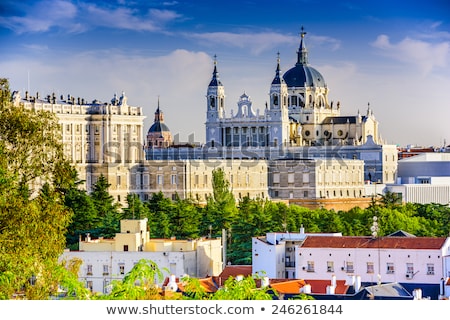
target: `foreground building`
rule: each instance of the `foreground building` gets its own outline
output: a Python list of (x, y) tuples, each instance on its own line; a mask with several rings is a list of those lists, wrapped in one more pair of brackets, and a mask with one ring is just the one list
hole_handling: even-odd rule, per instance
[(107, 293), (112, 280), (121, 280), (132, 269), (135, 263), (142, 259), (150, 260), (156, 263), (160, 270), (168, 269), (170, 274), (180, 278), (186, 275), (197, 277), (202, 277), (218, 275), (223, 270), (222, 247), (222, 239), (203, 239), (187, 240), (165, 239), (150, 239), (146, 218), (140, 220), (122, 220), (120, 233), (117, 233), (115, 239), (91, 239), (88, 234), (83, 241), (80, 237), (79, 251), (65, 251), (59, 259), (66, 261), (76, 258), (81, 259), (82, 263), (78, 274), (79, 280), (85, 283), (92, 292)]
[[(252, 250), (253, 272), (264, 272), (269, 278), (280, 278), (303, 279), (308, 283), (309, 280), (330, 280), (334, 281), (330, 286), (337, 280), (345, 280), (348, 285), (357, 287), (391, 283), (398, 283), (412, 294), (415, 289), (421, 289), (422, 294), (432, 299), (449, 298), (450, 294), (450, 238), (440, 238), (416, 237), (403, 233), (385, 237), (350, 237), (339, 234), (308, 234), (301, 233), (269, 233), (264, 237), (254, 237), (252, 241)], [(337, 288), (329, 287), (330, 293)]]

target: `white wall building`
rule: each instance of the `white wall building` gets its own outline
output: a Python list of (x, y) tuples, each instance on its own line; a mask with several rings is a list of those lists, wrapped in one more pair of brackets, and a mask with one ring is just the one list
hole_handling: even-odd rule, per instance
[[(121, 232), (116, 234), (115, 239), (92, 239), (88, 236), (85, 240), (80, 240), (80, 251), (65, 251), (59, 259), (69, 261), (74, 258), (82, 259), (82, 264), (78, 274), (80, 281), (86, 282), (86, 287), (95, 292), (106, 293), (112, 280), (121, 279), (128, 273), (139, 260), (144, 259), (150, 260), (157, 264), (160, 270), (168, 269), (170, 273), (164, 276), (174, 275), (180, 277), (187, 275), (194, 277), (217, 276), (223, 270), (222, 243), (221, 238), (213, 239), (179, 240), (171, 239), (150, 239), (147, 229), (147, 219), (139, 220), (121, 220)], [(161, 285), (156, 279), (157, 283)]]
[(266, 237), (256, 237), (252, 239), (253, 272), (265, 273), (269, 278), (291, 278), (309, 280), (324, 280), (328, 279), (349, 280), (354, 283), (357, 279), (363, 284), (390, 283), (397, 282), (401, 284), (412, 293), (414, 289), (420, 288), (425, 296), (429, 296), (436, 299), (444, 295), (449, 298), (450, 285), (449, 281), (450, 273), (450, 238), (442, 238), (391, 236), (374, 238), (370, 237), (349, 237), (338, 234), (286, 234), (275, 237), (268, 233)]
[[(252, 237), (252, 267), (253, 273), (258, 273), (263, 274), (271, 278), (282, 278), (295, 279), (295, 266), (296, 264), (295, 247), (301, 244), (309, 234), (305, 233), (302, 228), (299, 233), (293, 233), (289, 232), (283, 233), (267, 233), (265, 237)], [(342, 233), (325, 233), (323, 234), (318, 234), (318, 236), (342, 236)]]
[(446, 205), (450, 205), (450, 153), (432, 152), (428, 153), (422, 153), (418, 155), (402, 159), (398, 161), (398, 169), (396, 183), (387, 185), (387, 190), (400, 195), (403, 202), (418, 203), (425, 204), (430, 203), (434, 203)]

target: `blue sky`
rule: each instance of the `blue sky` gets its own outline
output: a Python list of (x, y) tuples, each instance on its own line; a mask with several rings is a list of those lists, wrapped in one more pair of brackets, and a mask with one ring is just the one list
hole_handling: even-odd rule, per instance
[(125, 92), (131, 105), (144, 107), (146, 131), (152, 123), (158, 99), (166, 121), (173, 134), (179, 134), (182, 142), (193, 134), (195, 141), (204, 142), (206, 100), (205, 95), (212, 73), (214, 55), (217, 55), (219, 75), (225, 87), (227, 112), (235, 111), (238, 98), (244, 91), (252, 98), (254, 108), (263, 110), (276, 67), (277, 51), (280, 55), (282, 72), (294, 66), (302, 25), (307, 33), (305, 40), (309, 53), (309, 64), (322, 73), (330, 90), (329, 99), (341, 103), (342, 115), (355, 115), (358, 111), (365, 112), (369, 102), (380, 124), (381, 136), (389, 143), (403, 145), (412, 144), (424, 146), (450, 144), (450, 3), (446, 0), (416, 1), (330, 1), (326, 0), (230, 1), (100, 1), (60, 0), (26, 1), (2, 0), (0, 4), (0, 77), (9, 78), (11, 89), (43, 96), (53, 93), (109, 102), (115, 93)]

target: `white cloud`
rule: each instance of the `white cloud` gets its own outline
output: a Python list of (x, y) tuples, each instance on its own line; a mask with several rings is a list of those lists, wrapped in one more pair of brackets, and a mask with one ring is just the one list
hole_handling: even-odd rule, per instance
[(252, 54), (257, 55), (269, 49), (275, 48), (281, 44), (290, 44), (298, 40), (298, 37), (295, 37), (283, 34), (273, 32), (253, 33), (242, 33), (220, 32), (215, 32), (211, 33), (201, 33), (185, 34), (189, 38), (197, 39), (205, 45), (214, 45), (219, 44), (232, 47), (245, 48), (249, 48), (249, 50)]
[(28, 10), (26, 14), (22, 16), (2, 17), (0, 19), (0, 23), (20, 34), (20, 33), (31, 32), (44, 32), (55, 26), (63, 26), (72, 31), (79, 30), (81, 26), (77, 23), (75, 23), (71, 20), (77, 15), (77, 7), (69, 1), (59, 0), (54, 1), (48, 0), (38, 2), (33, 6), (28, 8)]
[(433, 69), (441, 67), (446, 67), (448, 62), (450, 51), (450, 42), (431, 43), (414, 39), (408, 37), (397, 43), (392, 43), (387, 35), (379, 35), (372, 45), (380, 50), (381, 53), (398, 61), (410, 64), (415, 65), (424, 73), (430, 73)]
[(30, 91), (33, 96), (38, 91), (42, 97), (55, 92), (57, 96), (70, 94), (75, 97), (80, 97), (90, 101), (95, 99), (108, 103), (115, 93), (120, 95), (123, 90), (126, 94), (130, 105), (141, 106), (146, 117), (144, 130), (148, 130), (153, 120), (153, 114), (156, 109), (158, 96), (160, 97), (161, 107), (165, 115), (166, 122), (173, 134), (180, 133), (182, 141), (186, 141), (188, 135), (195, 132), (196, 140), (202, 142), (204, 138), (204, 113), (206, 102), (205, 95), (212, 71), (212, 58), (203, 52), (194, 52), (183, 50), (176, 50), (166, 55), (150, 57), (146, 55), (120, 51), (97, 51), (83, 52), (68, 56), (50, 56), (44, 61), (41, 57), (37, 58), (18, 59), (0, 62), (0, 67), (5, 77), (10, 78), (11, 90), (20, 90), (23, 95), (27, 88), (27, 74), (30, 74)]
[(75, 4), (70, 1), (64, 0), (44, 0), (37, 3), (30, 7), (22, 6), (24, 14), (20, 16), (0, 17), (0, 23), (18, 33), (35, 32), (46, 32), (55, 26), (69, 32), (84, 32), (90, 28), (98, 26), (112, 28), (141, 31), (160, 31), (169, 21), (179, 20), (182, 16), (176, 12), (169, 10), (149, 9), (144, 15), (138, 10), (130, 6), (122, 5), (117, 7), (111, 5), (102, 7), (95, 3), (81, 2)]

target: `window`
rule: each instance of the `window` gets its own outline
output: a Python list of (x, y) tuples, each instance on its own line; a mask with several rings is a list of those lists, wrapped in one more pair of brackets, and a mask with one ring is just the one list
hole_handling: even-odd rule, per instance
[(128, 251), (129, 249), (128, 245), (123, 245), (123, 251)]
[(346, 264), (346, 272), (349, 273), (354, 273), (354, 267), (353, 262), (349, 261), (347, 261)]
[(428, 263), (427, 266), (427, 275), (433, 275), (435, 274), (434, 265), (433, 263)]
[(394, 274), (394, 264), (389, 262), (387, 264), (387, 269), (386, 273), (389, 274)]
[(308, 198), (308, 191), (304, 191), (303, 194), (304, 198)]
[(309, 177), (309, 173), (303, 173), (303, 183), (308, 184), (310, 181)]
[(163, 183), (163, 175), (157, 175), (157, 183), (158, 185), (162, 185)]
[(177, 175), (171, 175), (171, 184), (176, 185), (177, 183)]
[(307, 264), (307, 270), (305, 271), (310, 272), (314, 272), (314, 261), (308, 261)]
[(278, 173), (274, 173), (273, 176), (273, 183), (280, 183), (280, 174)]
[(122, 262), (120, 265), (119, 263), (119, 274), (124, 275), (125, 273), (125, 266)]
[(334, 272), (334, 262), (332, 261), (327, 261), (327, 272)]
[(93, 281), (87, 281), (86, 284), (86, 286), (92, 293), (93, 289)]
[(288, 173), (288, 183), (293, 184), (295, 180), (295, 176), (294, 173)]
[(93, 270), (93, 266), (91, 265), (87, 265), (87, 275), (93, 275), (93, 271), (91, 270)]
[(413, 274), (414, 272), (414, 268), (413, 263), (407, 263), (406, 266), (406, 270), (407, 274)]
[(103, 265), (103, 274), (104, 276), (109, 275), (109, 266), (107, 265)]
[(374, 273), (374, 263), (372, 262), (367, 262), (367, 273), (372, 274)]

